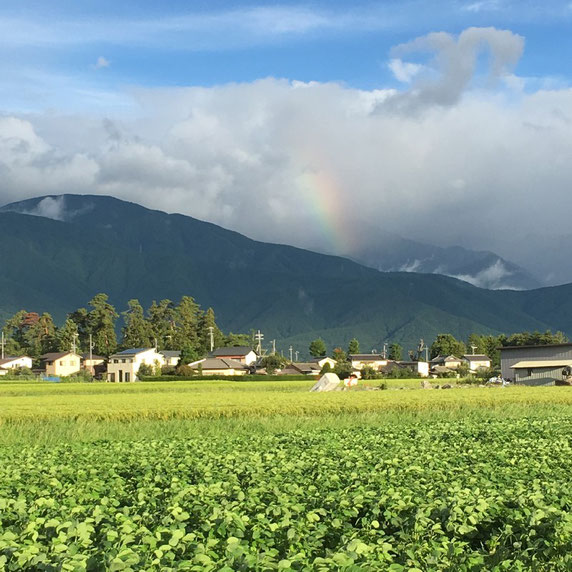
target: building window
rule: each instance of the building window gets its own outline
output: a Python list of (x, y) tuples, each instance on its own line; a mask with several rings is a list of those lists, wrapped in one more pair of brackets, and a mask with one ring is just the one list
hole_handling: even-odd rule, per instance
[(528, 368), (527, 372), (527, 376), (530, 377), (533, 375), (533, 369), (529, 368)]
[(60, 365), (59, 363), (60, 366), (64, 366), (64, 361), (60, 361)]

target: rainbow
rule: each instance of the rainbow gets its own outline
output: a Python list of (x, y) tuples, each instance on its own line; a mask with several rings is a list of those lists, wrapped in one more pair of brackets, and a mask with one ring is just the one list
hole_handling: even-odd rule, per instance
[(353, 241), (350, 229), (350, 222), (343, 209), (343, 190), (334, 178), (322, 170), (321, 172), (309, 172), (302, 175), (301, 180), (302, 195), (312, 216), (318, 224), (327, 246), (336, 254), (345, 254), (351, 251)]

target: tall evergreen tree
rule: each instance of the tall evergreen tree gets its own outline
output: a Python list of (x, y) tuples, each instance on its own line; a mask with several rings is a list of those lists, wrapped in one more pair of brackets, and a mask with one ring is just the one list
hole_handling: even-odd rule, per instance
[(151, 325), (145, 318), (143, 308), (137, 299), (133, 299), (128, 301), (128, 309), (122, 313), (125, 325), (122, 329), (122, 346), (125, 348), (132, 348), (149, 347), (152, 343)]
[(148, 312), (149, 321), (151, 328), (151, 333), (152, 337), (157, 343), (158, 349), (176, 349), (173, 342), (175, 334), (176, 324), (176, 316), (175, 307), (172, 301), (168, 299), (163, 299), (157, 304), (154, 300)]
[(89, 349), (89, 338), (90, 330), (88, 312), (87, 308), (79, 308), (73, 312), (68, 315), (68, 319), (72, 320), (76, 324), (77, 328), (77, 332), (79, 337), (79, 347), (86, 349)]
[(170, 341), (173, 348), (179, 348), (186, 347), (198, 350), (200, 345), (199, 328), (199, 320), (201, 316), (200, 307), (191, 296), (183, 296), (175, 309), (175, 317), (176, 327), (173, 338)]
[(79, 340), (78, 328), (76, 323), (68, 317), (62, 327), (57, 329), (56, 340), (57, 338), (57, 349), (62, 352), (67, 351), (71, 351), (75, 343), (75, 349), (76, 353), (81, 353), (81, 346)]
[(309, 353), (314, 357), (324, 357), (327, 353), (325, 342), (320, 338), (319, 338), (312, 341), (309, 346)]
[(389, 345), (389, 349), (388, 358), (391, 360), (397, 361), (401, 361), (402, 360), (403, 348), (400, 344), (396, 343), (393, 343)]
[(53, 351), (57, 348), (56, 333), (56, 329), (52, 317), (49, 313), (44, 313), (27, 328), (24, 334), (24, 337), (27, 351), (32, 358), (37, 358), (46, 353)]
[(204, 355), (211, 351), (211, 340), (209, 328), (212, 328), (213, 334), (213, 349), (224, 346), (225, 342), (224, 335), (217, 325), (214, 311), (212, 308), (208, 308), (206, 312), (200, 317), (199, 323), (200, 353)]
[(359, 354), (360, 350), (360, 347), (358, 339), (354, 338), (349, 342), (348, 346), (348, 350), (347, 353), (351, 355), (352, 354)]
[(25, 316), (29, 313), (25, 310), (20, 310), (6, 321), (2, 330), (5, 337), (5, 343), (4, 352), (6, 356), (16, 356), (26, 354), (26, 342), (24, 338), (24, 322)]
[(115, 322), (118, 317), (117, 313), (112, 305), (108, 303), (108, 296), (103, 293), (98, 293), (89, 303), (92, 309), (88, 313), (88, 323), (89, 331), (93, 337), (94, 350), (98, 354), (108, 356), (117, 350), (117, 340), (115, 330)]

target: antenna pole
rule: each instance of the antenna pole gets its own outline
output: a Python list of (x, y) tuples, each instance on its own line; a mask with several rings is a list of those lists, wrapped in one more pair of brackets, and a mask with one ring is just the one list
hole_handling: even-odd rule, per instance
[(210, 351), (212, 352), (214, 349), (214, 328), (213, 326), (209, 326), (208, 328), (210, 337)]
[(293, 348), (291, 345), (289, 348), (290, 362), (294, 361), (293, 360), (292, 357), (293, 359)]

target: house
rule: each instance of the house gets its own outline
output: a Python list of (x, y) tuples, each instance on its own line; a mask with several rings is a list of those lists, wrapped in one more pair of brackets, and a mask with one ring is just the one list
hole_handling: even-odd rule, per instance
[(222, 358), (208, 357), (190, 363), (189, 366), (203, 375), (222, 376), (230, 376), (245, 375), (250, 372), (250, 367), (246, 364), (240, 361), (227, 358)]
[(252, 365), (258, 360), (258, 356), (254, 350), (247, 346), (239, 346), (235, 347), (223, 347), (215, 350), (208, 356), (214, 358), (234, 360), (246, 365)]
[(81, 367), (89, 372), (93, 375), (99, 376), (105, 373), (106, 369), (105, 364), (105, 357), (96, 355), (91, 353), (82, 353), (81, 356)]
[(320, 371), (327, 362), (331, 368), (333, 369), (337, 362), (333, 358), (324, 356), (322, 357), (317, 357), (310, 359), (308, 363), (318, 364)]
[(461, 358), (468, 364), (470, 372), (475, 372), (481, 369), (489, 369), (491, 366), (491, 359), (487, 356), (483, 354), (472, 354), (468, 355), (465, 355)]
[(321, 371), (322, 367), (318, 362), (293, 362), (281, 370), (281, 374), (288, 375), (296, 375), (300, 374), (305, 375), (319, 375)]
[(538, 346), (509, 346), (500, 348), (501, 374), (503, 378), (512, 380), (516, 383), (527, 385), (551, 385), (564, 379), (572, 369), (572, 343), (563, 343)]
[(365, 354), (350, 354), (348, 357), (351, 363), (352, 367), (356, 370), (360, 370), (366, 366), (372, 367), (374, 370), (379, 371), (380, 368), (386, 366), (389, 360), (385, 358), (380, 354), (371, 353)]
[(131, 382), (136, 380), (139, 369), (143, 364), (154, 367), (158, 365), (161, 366), (165, 365), (165, 359), (163, 355), (157, 352), (155, 348), (134, 348), (119, 352), (110, 356), (107, 368), (107, 380), (111, 382)]
[(68, 352), (54, 353), (48, 353), (41, 356), (42, 364), (44, 370), (47, 376), (54, 377), (63, 377), (72, 375), (79, 372), (81, 368), (81, 356), (73, 352), (69, 351)]
[(32, 369), (32, 358), (25, 356), (20, 356), (18, 357), (6, 357), (0, 360), (0, 376), (8, 373), (12, 370), (19, 368), (25, 368)]
[(181, 354), (181, 351), (177, 350), (162, 350), (158, 352), (164, 357), (166, 367), (167, 366), (170, 366), (174, 367), (178, 366)]
[(445, 356), (440, 356), (440, 355), (430, 360), (431, 367), (438, 365), (446, 367), (450, 369), (457, 369), (462, 363), (462, 359), (457, 357), (453, 355)]

